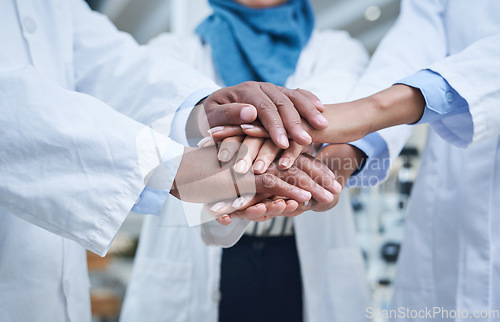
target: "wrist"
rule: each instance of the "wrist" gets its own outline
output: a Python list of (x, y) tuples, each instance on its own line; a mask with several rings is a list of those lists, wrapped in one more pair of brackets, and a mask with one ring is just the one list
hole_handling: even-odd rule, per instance
[(337, 179), (342, 186), (344, 186), (348, 179), (356, 170), (362, 166), (366, 158), (366, 156), (363, 151), (354, 146), (347, 144), (333, 144), (326, 146), (315, 156), (328, 166), (334, 173)]
[(371, 122), (370, 133), (389, 127), (402, 124), (410, 124), (418, 122), (422, 116), (426, 105), (425, 100), (420, 90), (406, 85), (397, 84), (364, 99), (369, 107), (367, 113), (374, 122)]

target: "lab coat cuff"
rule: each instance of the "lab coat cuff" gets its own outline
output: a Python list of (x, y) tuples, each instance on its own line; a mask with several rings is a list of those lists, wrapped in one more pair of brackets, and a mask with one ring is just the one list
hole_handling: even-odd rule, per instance
[(162, 188), (147, 186), (144, 188), (141, 194), (138, 198), (131, 211), (140, 214), (145, 214), (160, 215), (161, 209), (165, 203), (170, 193), (170, 190), (178, 170), (184, 151), (184, 146), (180, 145), (175, 142), (171, 142), (168, 151), (163, 155), (161, 167), (162, 169), (161, 174), (157, 168), (150, 181), (154, 179), (155, 176), (161, 176), (160, 180), (162, 183)]
[(346, 184), (346, 187), (375, 186), (386, 178), (390, 165), (390, 159), (388, 147), (384, 139), (376, 132), (374, 132), (359, 140), (349, 143), (349, 144), (358, 148), (366, 155), (366, 159), (364, 163), (357, 172), (349, 178)]
[(191, 142), (191, 140), (188, 140), (186, 128), (187, 122), (194, 107), (202, 100), (207, 97), (219, 88), (205, 88), (197, 91), (190, 95), (180, 106), (177, 110), (174, 116), (172, 123), (172, 128), (169, 136), (177, 142), (182, 144), (186, 146), (196, 146), (199, 140), (196, 140), (196, 142)]
[(433, 123), (450, 116), (468, 112), (469, 108), (467, 101), (439, 74), (427, 69), (418, 72), (396, 83), (406, 85), (420, 90), (425, 99), (426, 105), (422, 118), (414, 124)]

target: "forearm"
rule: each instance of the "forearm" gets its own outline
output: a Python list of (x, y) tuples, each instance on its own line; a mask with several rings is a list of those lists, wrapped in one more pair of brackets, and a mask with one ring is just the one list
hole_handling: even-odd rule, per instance
[(324, 130), (317, 130), (310, 128), (308, 130), (312, 137), (314, 142), (329, 143), (345, 143), (354, 141), (360, 139), (368, 134), (385, 128), (402, 124), (409, 124), (417, 122), (422, 116), (425, 106), (425, 100), (419, 90), (405, 85), (394, 85), (387, 89), (365, 98), (346, 103), (325, 105), (325, 110), (323, 114), (329, 122), (329, 126)]

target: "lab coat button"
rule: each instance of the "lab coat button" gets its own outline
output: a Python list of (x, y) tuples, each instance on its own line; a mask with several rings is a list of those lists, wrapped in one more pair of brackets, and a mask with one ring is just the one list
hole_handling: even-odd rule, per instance
[(26, 32), (31, 33), (35, 33), (37, 28), (35, 21), (31, 18), (29, 17), (24, 17), (23, 21), (23, 25)]
[(448, 103), (449, 101), (449, 103), (452, 102), (454, 100), (454, 96), (452, 92), (448, 91), (445, 96)]

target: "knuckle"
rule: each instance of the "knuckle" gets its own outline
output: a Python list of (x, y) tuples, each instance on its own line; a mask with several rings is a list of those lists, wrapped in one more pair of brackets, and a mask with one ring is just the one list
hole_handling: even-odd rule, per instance
[(231, 115), (231, 110), (230, 106), (228, 106), (223, 109), (222, 109), (221, 113), (224, 118), (224, 120), (229, 120)]
[(262, 185), (267, 188), (272, 188), (276, 186), (277, 184), (277, 177), (271, 174), (268, 173), (261, 175)]
[(278, 108), (284, 108), (290, 105), (291, 105), (289, 100), (285, 97), (287, 96), (282, 96), (275, 98), (274, 103)]
[(302, 172), (298, 167), (294, 165), (295, 166), (290, 167), (287, 171), (288, 175), (295, 176)]
[(273, 107), (270, 103), (263, 100), (260, 100), (255, 106), (259, 112), (265, 111), (269, 110), (274, 109), (274, 105)]
[(302, 94), (300, 93), (299, 89), (294, 89), (296, 90), (291, 90), (288, 92), (288, 96), (295, 99), (300, 98), (302, 98)]
[(303, 155), (299, 155), (296, 161), (298, 167), (302, 168), (306, 168), (310, 166), (311, 164), (311, 160), (307, 157)]
[(301, 121), (298, 119), (293, 119), (291, 120), (287, 123), (291, 126), (297, 127), (301, 127)]

